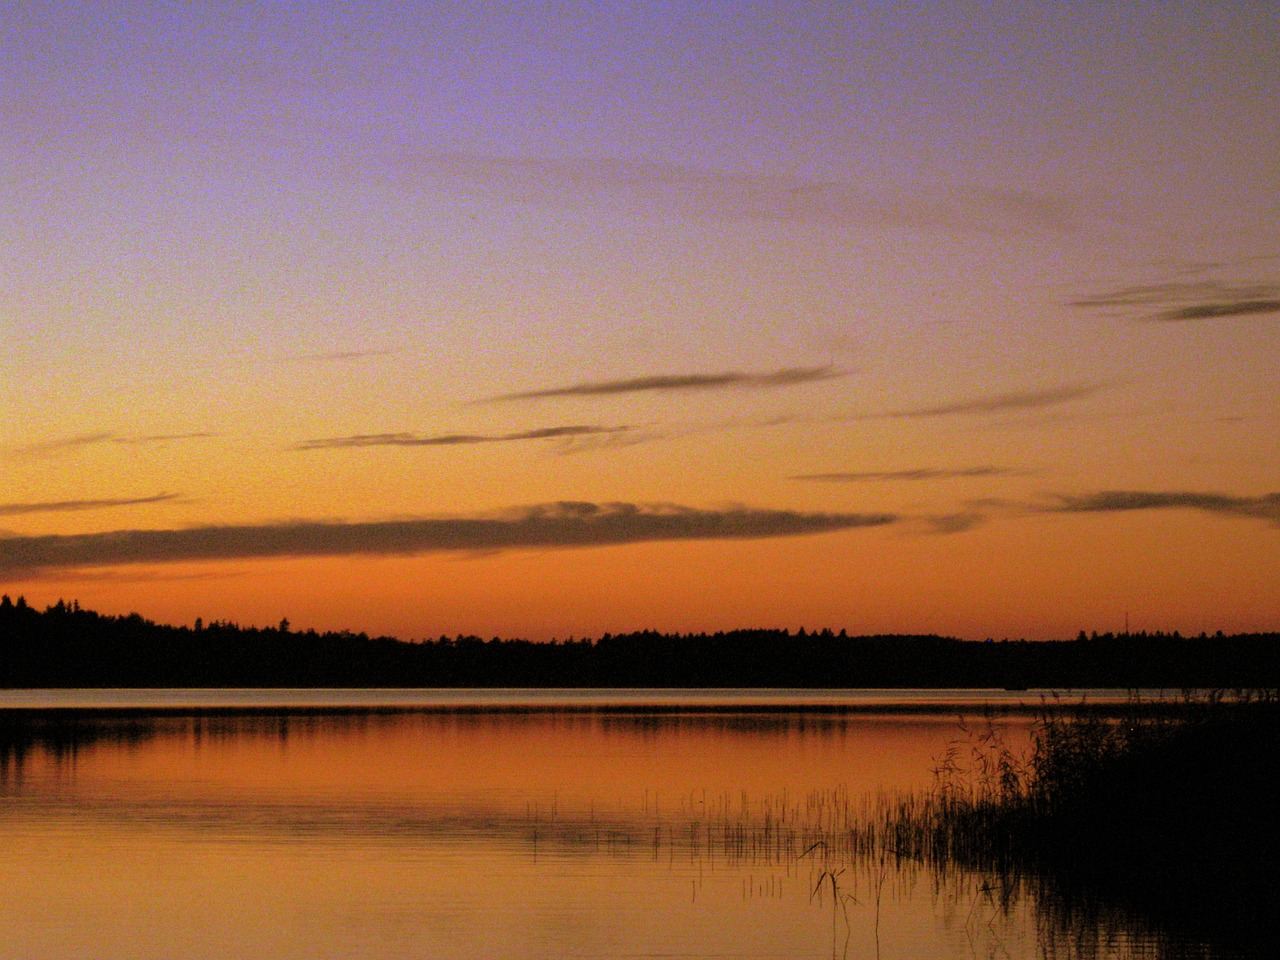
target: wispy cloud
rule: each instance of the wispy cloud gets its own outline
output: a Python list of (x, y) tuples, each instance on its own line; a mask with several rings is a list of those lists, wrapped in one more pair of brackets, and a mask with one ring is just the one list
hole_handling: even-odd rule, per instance
[(1208, 319), (1255, 314), (1270, 314), (1280, 312), (1280, 299), (1240, 299), (1232, 301), (1221, 301), (1201, 303), (1169, 310), (1157, 315), (1155, 319), (1168, 322), (1189, 320)]
[(888, 513), (819, 513), (748, 508), (702, 509), (671, 505), (640, 505), (625, 503), (564, 502), (524, 508), (498, 516), (363, 522), (302, 522), (160, 530), (124, 530), (91, 534), (7, 537), (0, 540), (0, 576), (32, 576), (51, 569), (275, 557), (402, 555), (443, 551), (491, 551), (518, 548), (569, 548), (680, 540), (748, 540), (804, 535), (891, 524), (898, 518)]
[(385, 357), (401, 353), (402, 349), (394, 348), (322, 352), (288, 356), (281, 358), (281, 362), (306, 363), (344, 362)]
[(967, 231), (987, 232), (1031, 229), (1057, 232), (1074, 230), (1080, 218), (1076, 202), (1064, 195), (1018, 191), (974, 190), (897, 194), (860, 187), (850, 183), (779, 175), (734, 174), (672, 165), (592, 158), (542, 158), (446, 154), (406, 158), (404, 169), (419, 180), (473, 185), (519, 202), (636, 202), (649, 210), (655, 203), (675, 206), (684, 212), (727, 219), (769, 222), (798, 222), (849, 228)]
[(1039, 501), (1026, 501), (992, 498), (969, 500), (957, 512), (904, 517), (904, 532), (923, 523), (924, 531), (931, 534), (950, 534), (964, 532), (995, 519), (1015, 519), (1047, 514), (1102, 514), (1152, 510), (1195, 510), (1217, 515), (1262, 520), (1280, 526), (1280, 492), (1253, 497), (1213, 493), (1178, 491), (1099, 491), (1080, 494), (1047, 494)]
[(1055, 494), (1048, 505), (1040, 507), (1041, 512), (1075, 513), (1098, 513), (1161, 509), (1190, 509), (1225, 515), (1264, 519), (1280, 525), (1280, 493), (1273, 493), (1257, 497), (1238, 496), (1225, 494), (1178, 491), (1102, 491), (1080, 495)]
[(37, 457), (48, 456), (80, 448), (108, 444), (127, 445), (131, 446), (169, 443), (214, 437), (216, 433), (198, 432), (133, 436), (122, 436), (109, 432), (83, 434), (20, 447), (13, 451), (16, 455)]
[(1280, 313), (1280, 283), (1240, 283), (1212, 280), (1130, 286), (1073, 302), (1071, 306), (1094, 309), (1113, 308), (1122, 311), (1136, 311), (1145, 319), (1158, 322), (1177, 322)]
[(780, 388), (841, 377), (846, 375), (827, 366), (785, 368), (769, 373), (728, 372), (654, 375), (641, 377), (580, 383), (568, 386), (504, 394), (488, 399), (492, 401), (507, 401), (564, 397), (612, 395), (645, 392), (710, 390), (744, 388)]
[(126, 445), (137, 445), (160, 444), (216, 437), (217, 433), (200, 431), (187, 433), (147, 435), (131, 437), (110, 437), (111, 442)]
[(494, 435), (463, 434), (423, 435), (408, 433), (369, 434), (307, 440), (296, 445), (294, 449), (302, 451), (386, 446), (405, 447), (468, 445), (551, 439), (574, 440), (581, 438), (619, 435), (632, 430), (629, 426), (608, 427), (585, 425), (569, 425)]
[(162, 493), (151, 496), (137, 498), (79, 500), (18, 503), (0, 503), (0, 516), (4, 516), (48, 512), (65, 512), (91, 510), (153, 504), (177, 499), (180, 494)]
[(788, 478), (795, 480), (844, 483), (894, 481), (917, 481), (940, 480), (971, 477), (1004, 476), (1012, 473), (1009, 469), (992, 466), (973, 467), (954, 469), (920, 468), (891, 471), (851, 472), (833, 472), (795, 475)]
[(937, 535), (948, 535), (966, 532), (985, 523), (989, 519), (986, 513), (976, 510), (964, 510), (947, 514), (929, 515), (922, 518), (927, 528), (928, 532)]
[(26, 456), (38, 456), (52, 454), (67, 450), (111, 442), (115, 439), (113, 433), (100, 433), (84, 434), (20, 447), (14, 452)]
[[(161, 570), (132, 567), (121, 569), (97, 569), (71, 568), (55, 570), (46, 569), (36, 572), (41, 583), (108, 584), (167, 583), (172, 582), (222, 580), (245, 576), (246, 571), (241, 569), (205, 569), (194, 571)], [(4, 577), (3, 566), (0, 564), (0, 577)]]
[(1019, 391), (976, 397), (938, 405), (902, 409), (875, 414), (858, 415), (852, 419), (906, 419), (943, 417), (963, 415), (986, 414), (1051, 407), (1087, 398), (1097, 393), (1101, 388), (1096, 385), (1075, 385), (1036, 390)]

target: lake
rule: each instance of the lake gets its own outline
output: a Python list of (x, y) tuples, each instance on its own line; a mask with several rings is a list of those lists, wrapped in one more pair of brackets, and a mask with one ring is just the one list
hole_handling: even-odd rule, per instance
[(961, 735), (960, 713), (979, 725), (984, 705), (994, 708), (993, 729), (1017, 750), (1027, 745), (1038, 694), (974, 691), (372, 691), (2, 691), (0, 707), (0, 958), (68, 958), (717, 958), (1142, 956), (1156, 948), (1149, 936), (1110, 922), (1080, 930), (1047, 922), (1054, 912), (1028, 884), (996, 888), (982, 877), (867, 853), (856, 841), (858, 826), (895, 796), (930, 788), (939, 759)]

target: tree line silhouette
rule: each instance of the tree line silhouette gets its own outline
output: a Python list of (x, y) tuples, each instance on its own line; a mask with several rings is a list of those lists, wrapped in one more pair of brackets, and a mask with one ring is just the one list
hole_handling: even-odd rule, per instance
[(42, 610), (0, 596), (0, 688), (73, 687), (561, 687), (1031, 688), (1273, 688), (1280, 684), (1280, 633), (1183, 636), (1177, 633), (1087, 634), (1061, 641), (970, 641), (935, 635), (848, 636), (845, 632), (747, 629), (709, 634), (667, 634), (650, 631), (548, 642), (463, 636), (414, 641), (343, 631), (294, 631), (287, 620), (266, 629), (218, 620), (186, 626), (162, 625), (137, 615), (107, 616), (62, 600)]

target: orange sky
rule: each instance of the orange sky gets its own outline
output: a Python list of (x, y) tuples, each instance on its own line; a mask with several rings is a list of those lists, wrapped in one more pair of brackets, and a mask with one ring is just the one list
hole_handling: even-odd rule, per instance
[(546, 638), (650, 628), (691, 631), (757, 626), (1048, 638), (1098, 629), (1280, 630), (1280, 127), (1280, 12), (1273, 2), (1127, 5), (949, 4), (903, 12), (894, 5), (633, 6), (605, 4), (540, 12), (518, 3), (439, 13), (348, 4), (323, 15), (271, 3), (244, 10), (26, 4), (0, 36), (0, 157), (0, 592), (188, 623), (196, 617), (425, 636), (461, 633)]

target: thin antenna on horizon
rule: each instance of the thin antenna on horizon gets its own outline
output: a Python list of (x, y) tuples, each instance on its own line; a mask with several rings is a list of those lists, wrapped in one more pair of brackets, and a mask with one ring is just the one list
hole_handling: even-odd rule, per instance
[(1129, 634), (1129, 613), (1126, 609), (1125, 614), (1125, 622), (1124, 633), (1127, 637)]

